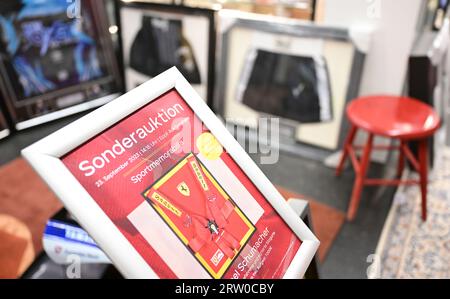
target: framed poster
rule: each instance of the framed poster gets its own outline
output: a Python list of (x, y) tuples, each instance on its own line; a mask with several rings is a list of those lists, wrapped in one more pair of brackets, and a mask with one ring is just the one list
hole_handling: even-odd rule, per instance
[(223, 117), (233, 122), (242, 129), (250, 128), (250, 138), (259, 126), (258, 122), (261, 117), (275, 117), (280, 119), (281, 128), (281, 149), (296, 154), (300, 154), (317, 159), (322, 159), (338, 149), (343, 140), (341, 133), (344, 123), (344, 107), (349, 100), (357, 96), (367, 45), (368, 35), (361, 32), (357, 34), (347, 29), (320, 26), (302, 21), (223, 10), (218, 13), (221, 26), (218, 43), (220, 46), (217, 65), (219, 70), (216, 81), (217, 91), (214, 98), (215, 110)]
[(204, 99), (209, 103), (212, 99), (214, 77), (215, 47), (215, 11), (211, 9), (188, 7), (176, 5), (152, 3), (135, 1), (122, 1), (120, 9), (121, 35), (124, 66), (124, 74), (127, 90), (130, 90), (171, 67), (175, 65), (200, 95)]
[(258, 48), (254, 48), (248, 53), (238, 87), (237, 101), (250, 108), (262, 113), (270, 114), (302, 123), (312, 123), (327, 122), (333, 120), (330, 80), (326, 61), (323, 56), (317, 55), (306, 56), (287, 54)]
[(5, 119), (5, 118), (0, 108), (0, 139), (2, 139), (6, 137), (10, 134), (10, 131)]
[(22, 129), (104, 104), (117, 96), (121, 90), (121, 81), (108, 28), (108, 20), (105, 11), (104, 1), (83, 0), (79, 1), (54, 0), (50, 1), (32, 0), (7, 0), (0, 3), (0, 49), (2, 53), (0, 61), (1, 82), (3, 94), (12, 119), (17, 129)]
[(301, 278), (320, 243), (289, 206), (284, 199), (176, 68), (171, 69), (143, 84), (117, 99), (23, 150), (23, 155), (43, 178), (78, 221), (106, 253), (126, 278)]

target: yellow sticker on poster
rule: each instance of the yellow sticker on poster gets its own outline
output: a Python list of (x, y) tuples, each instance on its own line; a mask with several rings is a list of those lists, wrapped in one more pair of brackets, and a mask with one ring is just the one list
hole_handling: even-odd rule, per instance
[(223, 148), (216, 138), (211, 134), (211, 133), (208, 132), (201, 134), (197, 139), (196, 143), (197, 147), (201, 154), (207, 158), (209, 160), (215, 160), (219, 158), (222, 154), (223, 152)]

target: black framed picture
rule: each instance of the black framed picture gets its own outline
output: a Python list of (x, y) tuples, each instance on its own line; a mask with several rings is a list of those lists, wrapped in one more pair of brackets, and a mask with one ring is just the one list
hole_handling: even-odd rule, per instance
[(19, 130), (84, 110), (101, 105), (116, 97), (121, 91), (120, 73), (114, 54), (105, 7), (106, 1), (83, 0), (79, 1), (53, 0), (7, 0), (0, 3), (0, 30), (1, 34), (0, 47), (2, 58), (0, 62), (0, 71), (2, 75), (2, 91), (13, 122)]
[(162, 4), (134, 1), (121, 1), (120, 6), (120, 21), (125, 83), (127, 91), (132, 89), (171, 67), (175, 66), (193, 86), (202, 98), (210, 104), (212, 100), (214, 79), (215, 37), (215, 11), (210, 9), (189, 7), (167, 4)]

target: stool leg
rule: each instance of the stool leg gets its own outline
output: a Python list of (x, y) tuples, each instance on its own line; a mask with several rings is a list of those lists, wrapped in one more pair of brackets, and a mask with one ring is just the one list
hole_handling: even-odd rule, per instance
[(364, 184), (367, 169), (370, 163), (370, 155), (372, 150), (374, 134), (369, 134), (361, 159), (359, 172), (356, 173), (356, 177), (351, 198), (349, 208), (347, 214), (347, 218), (350, 222), (355, 218), (359, 205), (360, 201), (360, 197)]
[(407, 142), (401, 141), (399, 152), (399, 157), (397, 171), (397, 177), (401, 177), (404, 169), (405, 161), (405, 157), (403, 149), (403, 147), (406, 143)]
[(428, 139), (424, 139), (419, 142), (419, 150), (420, 180), (421, 193), (422, 203), (421, 201), (422, 209), (422, 220), (426, 222), (427, 216), (427, 195), (428, 173)]
[(352, 125), (348, 134), (345, 140), (340, 161), (336, 169), (336, 176), (340, 176), (342, 172), (345, 162), (348, 156), (348, 147), (352, 145), (353, 143), (354, 138), (356, 134), (357, 130), (356, 126)]

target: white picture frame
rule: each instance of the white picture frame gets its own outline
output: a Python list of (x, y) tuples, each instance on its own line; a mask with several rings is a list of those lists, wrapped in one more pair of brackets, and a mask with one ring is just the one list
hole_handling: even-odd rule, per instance
[[(360, 82), (366, 55), (369, 49), (370, 39), (370, 31), (351, 28), (345, 28), (319, 25), (310, 22), (275, 16), (262, 16), (257, 14), (223, 9), (218, 14), (219, 25), (218, 30), (218, 52), (216, 64), (217, 74), (215, 82), (216, 89), (214, 101), (214, 111), (225, 119), (232, 119), (238, 130), (245, 130), (249, 129), (248, 138), (251, 143), (257, 141), (258, 120), (262, 117), (276, 117), (280, 119), (280, 123), (286, 133), (280, 145), (280, 149), (288, 153), (305, 157), (315, 160), (321, 161), (343, 146), (345, 135), (340, 133), (346, 131), (345, 112), (345, 106), (351, 99), (356, 98), (359, 92)], [(322, 57), (329, 74), (324, 85), (328, 85), (331, 99), (331, 109), (333, 116), (329, 121), (310, 123), (303, 123), (268, 113), (264, 113), (243, 104), (238, 98), (250, 55), (255, 49), (264, 50), (275, 53), (311, 57)]]
[(229, 132), (226, 128), (175, 67), (174, 67), (107, 104), (30, 146), (22, 150), (22, 154), (64, 204), (68, 210), (104, 251), (123, 275), (128, 278), (158, 278), (157, 274), (127, 240), (80, 183), (62, 162), (61, 157), (83, 144), (87, 141), (154, 100), (168, 91), (175, 89), (186, 102), (197, 116), (208, 128), (243, 171), (286, 223), (302, 242), (283, 278), (302, 278), (320, 243), (311, 231), (300, 219), (273, 185)]
[(215, 16), (217, 11), (213, 8), (206, 8), (183, 6), (165, 3), (157, 3), (137, 1), (121, 1), (119, 7), (119, 17), (121, 25), (121, 42), (122, 54), (124, 65), (124, 70), (125, 90), (130, 90), (141, 83), (154, 77), (143, 73), (133, 68), (130, 61), (131, 57), (132, 46), (136, 39), (140, 30), (144, 28), (142, 22), (142, 17), (148, 17), (171, 21), (177, 20), (181, 22), (182, 26), (182, 33), (191, 47), (195, 67), (198, 71), (200, 81), (195, 84), (191, 82), (194, 88), (211, 107), (212, 105), (214, 86), (215, 63), (216, 43), (216, 23)]
[(0, 109), (0, 139), (2, 139), (8, 136), (9, 136), (10, 132), (9, 128), (3, 115), (2, 111)]

